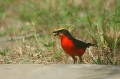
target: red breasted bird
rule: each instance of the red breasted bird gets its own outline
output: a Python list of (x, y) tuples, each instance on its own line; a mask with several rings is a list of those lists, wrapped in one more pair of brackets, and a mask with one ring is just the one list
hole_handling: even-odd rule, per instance
[(61, 45), (64, 51), (73, 58), (75, 64), (76, 62), (77, 64), (77, 58), (76, 60), (75, 56), (78, 56), (81, 64), (82, 60), (81, 56), (84, 54), (84, 53), (87, 47), (88, 48), (90, 46), (95, 46), (95, 44), (87, 43), (81, 41), (74, 38), (69, 32), (69, 31), (63, 28), (61, 28), (59, 29), (58, 30), (53, 32), (54, 34), (54, 36), (59, 36), (61, 39)]

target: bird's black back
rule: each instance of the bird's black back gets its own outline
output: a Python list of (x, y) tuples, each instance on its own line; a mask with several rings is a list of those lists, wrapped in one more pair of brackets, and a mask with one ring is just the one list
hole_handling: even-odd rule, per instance
[(78, 40), (74, 38), (73, 37), (72, 41), (74, 44), (76, 48), (84, 48), (85, 49), (91, 45), (90, 43), (86, 43), (82, 41)]
[(87, 43), (84, 42), (76, 39), (72, 37), (67, 37), (70, 38), (70, 41), (71, 39), (76, 48), (81, 48), (85, 49), (90, 46), (95, 46), (95, 44)]

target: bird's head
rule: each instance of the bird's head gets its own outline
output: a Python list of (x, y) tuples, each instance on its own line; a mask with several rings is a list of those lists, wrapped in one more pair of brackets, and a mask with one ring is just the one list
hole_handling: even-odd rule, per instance
[(56, 36), (58, 35), (60, 37), (65, 36), (69, 36), (70, 35), (69, 31), (64, 28), (60, 28), (53, 32), (55, 37)]

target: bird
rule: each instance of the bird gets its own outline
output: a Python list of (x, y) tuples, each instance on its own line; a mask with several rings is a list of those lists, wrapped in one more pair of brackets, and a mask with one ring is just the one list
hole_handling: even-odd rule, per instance
[(81, 64), (82, 62), (83, 64), (82, 57), (82, 56), (86, 50), (86, 48), (89, 48), (89, 46), (96, 46), (96, 44), (86, 43), (77, 39), (73, 37), (67, 29), (63, 28), (60, 28), (55, 31), (53, 31), (54, 36), (59, 36), (61, 40), (61, 45), (63, 49), (68, 55), (72, 57), (74, 61), (73, 62), (74, 64), (78, 62), (77, 61), (76, 56), (78, 56)]

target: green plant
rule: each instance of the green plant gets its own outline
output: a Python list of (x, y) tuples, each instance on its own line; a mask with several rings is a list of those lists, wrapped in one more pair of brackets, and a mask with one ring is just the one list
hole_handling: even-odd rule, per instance
[(92, 57), (92, 62), (93, 60), (94, 64), (98, 64), (102, 65), (103, 63), (99, 55), (96, 62)]
[(61, 50), (60, 52), (57, 52), (50, 57), (52, 58), (50, 59), (55, 60), (62, 55), (62, 54)]
[[(104, 58), (104, 60), (100, 58), (102, 57), (98, 56), (97, 60), (96, 60), (92, 58), (93, 63), (96, 64), (105, 65), (103, 64), (110, 65), (118, 65), (118, 61), (117, 58), (115, 62), (114, 62), (107, 56), (108, 57)], [(108, 63), (106, 63), (102, 62), (104, 61)]]
[(10, 27), (12, 28), (8, 28), (5, 32), (1, 33), (3, 32), (0, 32), (0, 36), (4, 36), (8, 34), (13, 33), (14, 29), (15, 28)]
[(8, 51), (9, 50), (4, 49), (3, 51), (0, 51), (0, 55), (5, 56), (6, 56), (6, 55)]
[(114, 62), (111, 60), (110, 59), (107, 55), (107, 60), (109, 64), (110, 62), (110, 65), (118, 65), (118, 60), (117, 60)]
[(1, 0), (0, 3), (0, 8), (1, 6), (0, 11), (0, 19), (2, 20), (6, 17), (6, 13), (4, 12), (4, 8), (5, 4), (6, 4), (10, 1), (8, 0)]
[(97, 18), (98, 16), (98, 20), (94, 23), (96, 24), (92, 23), (91, 22), (90, 12), (89, 14), (87, 9), (86, 11), (87, 17), (87, 19), (89, 24), (88, 29), (87, 28), (89, 34), (93, 39), (94, 40), (98, 43), (97, 44), (103, 48), (109, 47), (111, 51), (111, 52), (118, 47), (118, 44), (120, 40), (119, 39), (119, 32), (120, 28), (119, 26), (120, 24), (118, 20), (120, 10), (119, 7), (117, 7), (115, 13), (112, 14), (105, 9), (105, 5), (106, 5), (104, 1), (102, 5), (103, 5), (102, 9), (104, 10), (99, 9), (102, 11), (98, 14)]
[[(98, 43), (98, 51), (101, 50), (101, 53), (104, 54), (103, 50), (109, 51), (111, 50), (110, 54), (108, 51), (108, 57), (108, 59), (106, 55), (102, 56), (102, 58), (100, 54), (96, 60), (94, 58), (94, 63), (99, 64), (107, 64), (106, 62), (108, 62), (108, 64), (114, 65), (119, 65), (119, 56), (117, 57), (114, 54), (117, 49), (119, 54), (120, 33), (119, 35), (120, 26), (119, 16), (120, 18), (120, 0), (112, 0), (117, 2), (115, 4), (113, 1), (112, 5), (106, 2), (109, 0), (92, 0), (94, 1), (86, 0), (81, 2), (78, 0), (51, 0), (53, 1), (47, 0), (0, 0), (0, 22), (2, 29), (3, 27), (3, 32), (0, 32), (0, 37), (6, 38), (7, 37), (15, 36), (16, 37), (20, 35), (21, 36), (32, 34), (33, 35), (32, 37), (17, 41), (17, 40), (14, 42), (15, 46), (13, 45), (13, 49), (11, 47), (9, 51), (5, 51), (3, 47), (1, 54), (2, 55), (1, 60), (4, 60), (3, 63), (41, 63), (49, 61), (50, 57), (53, 61), (62, 57), (61, 50), (59, 43), (55, 43), (58, 41), (53, 38), (52, 31), (57, 28), (62, 26), (63, 27), (68, 28), (73, 27), (75, 31), (72, 31), (73, 35), (87, 42), (92, 40), (90, 39), (85, 40), (90, 36), (97, 45)], [(2, 58), (6, 58), (3, 56), (7, 56), (9, 58), (4, 59)], [(20, 46), (18, 45), (22, 46), (16, 48), (16, 46)], [(40, 36), (37, 36), (39, 32)], [(111, 55), (112, 52), (113, 57), (109, 55)], [(10, 41), (13, 44), (13, 39), (12, 41)], [(115, 58), (118, 58), (118, 59), (115, 60)]]

